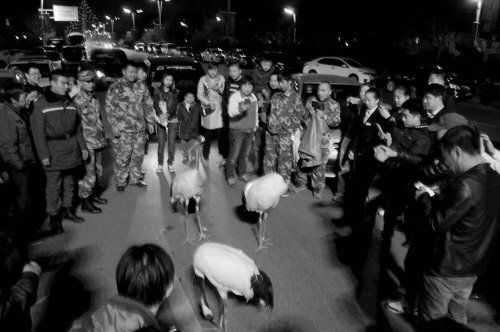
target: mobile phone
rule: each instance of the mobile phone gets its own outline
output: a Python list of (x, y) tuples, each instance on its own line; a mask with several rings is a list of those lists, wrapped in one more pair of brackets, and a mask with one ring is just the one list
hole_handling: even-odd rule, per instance
[(244, 100), (244, 104), (247, 106), (250, 106), (251, 104), (251, 100), (247, 98)]
[(321, 107), (320, 103), (317, 101), (313, 100), (311, 103), (312, 108), (315, 109), (320, 109)]
[(385, 134), (382, 128), (379, 123), (375, 123), (375, 124), (377, 128), (379, 133), (383, 135), (384, 134)]

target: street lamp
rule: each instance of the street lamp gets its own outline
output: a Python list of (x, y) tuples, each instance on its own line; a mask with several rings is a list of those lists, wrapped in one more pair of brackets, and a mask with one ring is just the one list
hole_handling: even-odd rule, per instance
[(285, 7), (284, 10), (285, 13), (292, 16), (293, 18), (293, 44), (297, 43), (296, 42), (296, 15), (295, 10), (289, 7)]
[(217, 22), (221, 22), (221, 18), (218, 16), (216, 16), (216, 20)]
[(111, 33), (114, 33), (114, 24), (115, 20), (119, 20), (119, 17), (110, 17), (109, 15), (105, 15), (106, 20), (110, 21), (111, 25)]
[(188, 28), (188, 25), (186, 23), (182, 22), (180, 22), (180, 25), (185, 28)]
[(477, 47), (477, 41), (479, 29), (480, 21), (481, 10), (482, 6), (482, 1), (484, 0), (473, 0), (477, 2), (476, 14), (476, 18), (474, 24), (476, 25), (474, 37), (474, 46)]
[(152, 0), (150, 1), (155, 1), (157, 2), (158, 12), (159, 21), (158, 19), (159, 24), (158, 24), (160, 28), (162, 24), (161, 22), (161, 19), (163, 7), (163, 2), (169, 2), (172, 0)]
[(142, 9), (138, 9), (134, 11), (127, 8), (123, 8), (123, 11), (128, 14), (131, 14), (132, 18), (133, 27), (133, 31), (135, 31), (135, 13), (139, 14), (143, 12)]

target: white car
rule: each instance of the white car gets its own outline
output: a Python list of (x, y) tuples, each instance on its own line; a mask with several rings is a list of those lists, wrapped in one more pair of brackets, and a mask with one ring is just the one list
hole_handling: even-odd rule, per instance
[(361, 83), (365, 83), (370, 82), (376, 79), (377, 75), (376, 70), (364, 66), (355, 60), (344, 57), (320, 57), (305, 63), (303, 69), (303, 73), (320, 74), (328, 74), (351, 78)]

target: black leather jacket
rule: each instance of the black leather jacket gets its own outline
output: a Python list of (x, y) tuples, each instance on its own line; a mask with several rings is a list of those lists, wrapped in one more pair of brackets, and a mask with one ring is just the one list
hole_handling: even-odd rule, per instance
[(459, 277), (476, 276), (484, 271), (492, 255), (500, 224), (500, 205), (498, 201), (500, 194), (500, 176), (490, 168), (489, 164), (483, 163), (474, 167), (451, 182), (446, 188), (443, 193), (432, 198), (427, 193), (420, 196), (418, 201), (421, 205), (422, 211), (436, 234), (437, 240), (434, 249), (434, 254), (430, 262), (430, 268), (431, 272), (440, 276)]

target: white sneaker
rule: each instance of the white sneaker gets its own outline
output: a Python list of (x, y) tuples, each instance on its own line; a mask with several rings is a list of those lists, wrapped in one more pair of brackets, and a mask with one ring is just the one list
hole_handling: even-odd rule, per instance
[(163, 166), (162, 165), (158, 165), (156, 172), (159, 173), (163, 172)]

